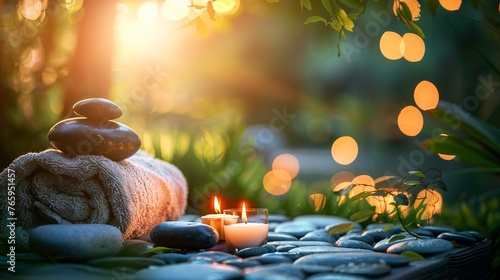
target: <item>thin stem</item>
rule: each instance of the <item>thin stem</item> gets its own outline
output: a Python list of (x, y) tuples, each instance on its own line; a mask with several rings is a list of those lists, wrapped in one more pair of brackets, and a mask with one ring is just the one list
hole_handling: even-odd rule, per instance
[(411, 235), (419, 239), (422, 238), (419, 235), (412, 232), (407, 228), (402, 219), (402, 214), (399, 209), (399, 205), (396, 205), (396, 209), (398, 217), (398, 219), (402, 226), (405, 231)]

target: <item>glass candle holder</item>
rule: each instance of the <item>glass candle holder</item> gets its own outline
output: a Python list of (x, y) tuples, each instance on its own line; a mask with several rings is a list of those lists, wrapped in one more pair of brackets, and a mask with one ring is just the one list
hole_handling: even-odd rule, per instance
[(267, 243), (269, 227), (268, 222), (268, 209), (264, 208), (234, 208), (232, 209), (226, 209), (222, 212), (226, 215), (232, 215), (239, 218), (236, 221), (232, 219), (233, 224), (225, 223), (224, 228), (226, 243), (230, 252), (234, 252), (235, 249), (241, 249), (251, 247), (257, 247)]

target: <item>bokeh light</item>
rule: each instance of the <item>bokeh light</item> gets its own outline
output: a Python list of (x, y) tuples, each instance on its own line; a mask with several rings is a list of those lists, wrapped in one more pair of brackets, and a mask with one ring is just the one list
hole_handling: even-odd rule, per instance
[(438, 191), (425, 189), (419, 192), (415, 201), (414, 206), (417, 209), (421, 203), (427, 204), (424, 209), (422, 214), (421, 219), (428, 220), (432, 218), (434, 214), (437, 214), (441, 212), (442, 204), (443, 201), (442, 196)]
[(359, 194), (363, 192), (372, 192), (376, 191), (375, 184), (375, 183), (372, 177), (368, 175), (360, 175), (356, 177), (352, 180), (352, 184), (356, 184), (349, 193), (349, 197), (352, 197)]
[(421, 61), (425, 53), (425, 44), (422, 38), (419, 36), (413, 33), (405, 33), (402, 38), (404, 46), (403, 57), (407, 60), (411, 62), (416, 62)]
[(338, 163), (342, 165), (347, 165), (353, 162), (356, 158), (358, 154), (358, 146), (356, 141), (352, 137), (348, 136), (343, 136), (334, 141), (331, 148), (331, 153), (334, 160)]
[(326, 196), (322, 194), (318, 193), (313, 193), (315, 194), (311, 194), (310, 197), (313, 202), (315, 209), (316, 213), (317, 212), (325, 207), (326, 203)]
[(47, 4), (48, 0), (21, 0), (18, 4), (18, 10), (22, 13), (23, 17), (29, 20), (36, 20), (41, 16), (43, 11), (47, 8)]
[(216, 13), (221, 14), (230, 15), (236, 13), (239, 9), (240, 4), (240, 0), (218, 0), (213, 2), (213, 6)]
[(291, 179), (288, 172), (284, 170), (274, 169), (268, 172), (267, 172), (263, 179), (263, 185), (265, 189), (269, 194), (277, 196), (282, 195), (288, 192), (291, 186)]
[(401, 110), (398, 116), (397, 122), (399, 128), (402, 133), (408, 136), (415, 136), (420, 133), (423, 127), (423, 118), (422, 114), (419, 109), (411, 105), (406, 107)]
[(299, 163), (296, 157), (290, 154), (281, 154), (275, 158), (272, 164), (272, 169), (275, 170), (279, 169), (284, 170), (288, 173), (290, 178), (292, 179), (296, 177), (299, 171)]
[(420, 13), (421, 9), (420, 8), (420, 3), (417, 1), (419, 0), (400, 0), (398, 1), (394, 1), (393, 4), (393, 9), (394, 15), (398, 16), (397, 15), (397, 10), (400, 6), (400, 2), (401, 2), (405, 3), (408, 7), (411, 13), (412, 17), (412, 21), (417, 21), (420, 17)]
[(176, 21), (180, 20), (184, 18), (189, 14), (190, 10), (189, 6), (191, 4), (189, 0), (167, 0), (162, 4), (161, 8), (161, 12), (163, 16), (164, 17), (168, 20), (172, 21)]
[[(453, 155), (450, 155), (446, 154), (438, 153), (438, 156), (444, 160), (452, 160), (457, 156)], [(449, 135), (445, 134), (440, 134), (441, 137), (446, 137)]]
[(439, 100), (439, 93), (435, 85), (429, 81), (423, 80), (415, 87), (414, 94), (414, 99), (416, 104), (420, 109), (425, 111), (433, 109), (437, 107)]
[(332, 176), (332, 177), (330, 181), (331, 182), (332, 190), (335, 192), (340, 191), (350, 185), (355, 176), (353, 173), (346, 171), (341, 171)]
[(399, 59), (403, 57), (404, 49), (404, 43), (403, 39), (400, 35), (395, 32), (391, 31), (387, 31), (381, 36), (380, 43), (380, 49), (383, 56), (390, 60), (395, 60)]
[(156, 2), (154, 1), (144, 1), (146, 2), (142, 3), (137, 12), (137, 16), (141, 22), (142, 22), (148, 25), (153, 25), (156, 23), (158, 6)]
[(445, 9), (449, 11), (454, 11), (459, 10), (460, 7), (462, 3), (462, 0), (439, 0), (440, 5)]

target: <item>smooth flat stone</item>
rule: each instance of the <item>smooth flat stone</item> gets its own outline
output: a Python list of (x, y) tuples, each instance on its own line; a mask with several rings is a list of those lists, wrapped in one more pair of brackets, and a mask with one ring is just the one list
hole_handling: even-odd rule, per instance
[(198, 256), (196, 255), (187, 260), (187, 263), (204, 264), (217, 264), (217, 262), (213, 259), (207, 256)]
[(300, 238), (317, 228), (316, 225), (310, 222), (306, 221), (291, 221), (287, 222), (284, 222), (280, 224), (276, 227), (274, 231), (278, 233), (284, 233), (289, 234), (298, 238)]
[(322, 273), (329, 273), (333, 271), (331, 267), (327, 266), (319, 265), (304, 265), (292, 264), (296, 267), (300, 268), (302, 272), (306, 274), (307, 275), (312, 275)]
[(347, 274), (341, 273), (321, 273), (310, 276), (306, 279), (309, 280), (364, 280), (371, 279), (366, 277), (360, 276)]
[(393, 230), (393, 229), (386, 231), (383, 230), (383, 228), (374, 228), (367, 230), (362, 233), (363, 236), (371, 236), (375, 242), (377, 242), (383, 239), (391, 236), (397, 233), (401, 232), (402, 231), (397, 229)]
[(351, 233), (340, 237), (338, 240), (350, 239), (351, 240), (356, 240), (364, 242), (370, 245), (374, 244), (374, 240), (372, 236), (368, 235), (362, 235), (358, 233)]
[(336, 241), (334, 245), (338, 247), (348, 248), (352, 248), (369, 250), (373, 250), (373, 247), (370, 245), (362, 241), (350, 239), (340, 239)]
[(119, 229), (110, 225), (102, 224), (50, 224), (40, 226), (33, 229), (30, 234), (29, 239), (30, 249), (34, 252), (47, 257), (57, 260), (83, 261), (95, 258), (107, 257), (116, 255), (121, 248), (123, 236)]
[(145, 252), (154, 248), (154, 244), (150, 242), (144, 240), (136, 239), (131, 239), (123, 242), (122, 246), (120, 250), (117, 255), (117, 256), (122, 257), (143, 257), (145, 256)]
[(159, 259), (142, 257), (110, 257), (108, 258), (100, 258), (89, 260), (85, 264), (101, 268), (109, 269), (121, 267), (125, 267), (135, 269), (141, 269), (146, 268), (152, 265), (162, 266), (166, 264), (165, 262)]
[(438, 235), (437, 238), (443, 239), (458, 244), (466, 246), (470, 246), (475, 244), (477, 239), (473, 236), (465, 233), (445, 232)]
[(295, 261), (294, 264), (303, 265), (322, 265), (329, 266), (334, 268), (340, 265), (352, 263), (354, 264), (367, 263), (377, 263), (384, 262), (389, 265), (393, 267), (400, 266), (404, 266), (410, 263), (410, 259), (406, 257), (398, 255), (382, 253), (373, 252), (369, 251), (370, 252), (347, 252), (327, 253), (313, 254), (304, 256)]
[(294, 241), (298, 240), (298, 238), (292, 235), (285, 233), (270, 232), (268, 234), (268, 242), (277, 241)]
[(434, 236), (438, 236), (440, 234), (444, 232), (456, 232), (456, 230), (454, 228), (446, 226), (421, 226), (420, 229), (424, 229), (430, 231), (434, 233)]
[(380, 263), (367, 264), (363, 263), (364, 264), (351, 264), (341, 265), (334, 268), (334, 272), (350, 274), (365, 276), (372, 277), (379, 277), (387, 274), (391, 272), (391, 267), (388, 265)]
[(196, 255), (194, 254), (196, 253), (185, 253), (187, 254), (176, 253), (172, 252), (174, 253), (168, 253), (160, 254), (150, 257), (161, 260), (167, 264), (174, 264), (187, 262), (187, 260)]
[(201, 223), (172, 221), (174, 222), (164, 222), (157, 225), (150, 231), (150, 236), (154, 243), (158, 245), (173, 248), (193, 250), (206, 249), (213, 247), (218, 244), (218, 233), (211, 227)]
[(246, 258), (243, 260), (248, 261), (256, 261), (262, 264), (263, 265), (271, 264), (292, 263), (292, 260), (286, 256), (275, 253), (268, 253), (263, 255)]
[(271, 244), (265, 244), (260, 247), (262, 247), (266, 248), (268, 251), (269, 252), (275, 252), (276, 250), (276, 246), (275, 246)]
[(298, 241), (278, 241), (268, 242), (268, 244), (276, 246), (285, 245), (293, 245), (298, 247), (311, 246), (333, 246), (332, 244), (327, 242), (321, 241), (300, 241), (296, 240)]
[(62, 280), (72, 279), (79, 280), (87, 279), (106, 280), (112, 279), (116, 276), (111, 271), (82, 264), (55, 264), (53, 265), (29, 266), (29, 268), (21, 269), (15, 273), (16, 275), (11, 279), (39, 279)]
[(135, 274), (133, 279), (148, 280), (156, 280), (160, 279), (165, 280), (182, 280), (205, 279), (211, 279), (224, 280), (239, 279), (242, 275), (242, 271), (234, 266), (216, 264), (214, 265), (206, 264), (184, 263), (176, 264), (140, 270)]
[(58, 149), (68, 156), (87, 155), (101, 155), (115, 161), (120, 161), (129, 157), (136, 153), (141, 145), (140, 137), (130, 128), (123, 124), (112, 121), (107, 121), (98, 123), (84, 118), (71, 118), (59, 122), (50, 129), (47, 136), (50, 143), (53, 147)]
[(297, 248), (297, 246), (291, 245), (279, 245), (281, 246), (277, 246), (276, 249), (277, 252), (287, 252), (292, 249)]
[(88, 119), (99, 120), (110, 120), (119, 118), (122, 114), (122, 110), (113, 102), (107, 99), (101, 98), (88, 98), (90, 99), (85, 99), (78, 102), (73, 105), (73, 111), (77, 114), (81, 116), (87, 117)]
[(461, 233), (468, 234), (476, 238), (477, 241), (481, 241), (485, 239), (486, 238), (482, 233), (475, 231), (461, 231), (457, 233)]
[(310, 214), (312, 215), (304, 215), (298, 216), (294, 218), (294, 221), (304, 221), (315, 224), (316, 228), (324, 228), (328, 226), (334, 226), (340, 224), (354, 222), (346, 218), (334, 216), (326, 215), (314, 214)]
[(230, 260), (239, 259), (238, 256), (233, 255), (228, 253), (215, 251), (206, 251), (204, 252), (196, 253), (196, 256), (199, 256), (208, 257), (212, 259), (218, 263), (221, 263), (227, 260), (232, 259)]
[(361, 249), (355, 248), (347, 248), (331, 246), (307, 246), (303, 247), (299, 247), (292, 249), (287, 252), (292, 253), (297, 253), (301, 255), (306, 255), (323, 253), (344, 252), (371, 252), (372, 250)]
[(269, 253), (268, 249), (264, 247), (250, 247), (238, 251), (236, 254), (236, 256), (243, 258), (245, 258), (262, 255), (266, 253)]
[[(279, 257), (284, 257), (288, 258), (291, 262), (293, 262), (299, 258), (303, 256), (303, 255), (299, 253), (283, 252), (275, 252), (271, 253), (268, 253), (264, 256), (275, 255)], [(287, 260), (286, 262), (288, 262)]]
[(248, 260), (250, 261), (239, 259), (231, 259), (223, 262), (223, 264), (233, 266), (242, 269), (253, 267), (261, 266), (261, 263), (258, 262), (254, 260)]
[(254, 275), (258, 274), (259, 275), (264, 275), (271, 274), (282, 275), (287, 277), (287, 279), (304, 279), (305, 275), (299, 267), (297, 267), (290, 263), (291, 264), (273, 264), (262, 266), (244, 269), (245, 278), (246, 280), (247, 275), (253, 274)]
[(335, 243), (336, 239), (334, 236), (328, 234), (328, 232), (324, 229), (317, 229), (315, 230), (310, 232), (305, 235), (301, 238), (298, 240), (305, 241), (322, 241), (327, 242), (333, 244)]
[(374, 251), (379, 252), (387, 252), (387, 249), (391, 246), (395, 244), (404, 242), (409, 241), (416, 240), (417, 238), (410, 235), (408, 235), (403, 239), (397, 240), (390, 242), (389, 241), (391, 240), (392, 236), (381, 240), (374, 245), (373, 247)]
[(427, 239), (420, 239), (398, 243), (391, 246), (387, 249), (387, 253), (399, 254), (406, 251), (412, 251), (422, 255), (427, 255), (441, 253), (446, 252), (450, 250), (454, 247), (452, 243), (448, 241), (443, 239), (433, 238)]

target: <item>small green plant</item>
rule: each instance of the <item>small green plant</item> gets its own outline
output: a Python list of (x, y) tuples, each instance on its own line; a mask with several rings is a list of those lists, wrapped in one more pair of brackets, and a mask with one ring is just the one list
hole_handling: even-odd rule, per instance
[(435, 213), (440, 209), (442, 201), (441, 196), (438, 191), (446, 191), (447, 187), (441, 179), (442, 175), (440, 170), (431, 168), (424, 170), (411, 171), (399, 179), (393, 176), (387, 176), (382, 180), (373, 185), (357, 184), (354, 183), (338, 192), (346, 194), (351, 193), (357, 188), (362, 188), (361, 192), (349, 198), (354, 201), (359, 200), (365, 200), (374, 207), (354, 213), (350, 216), (351, 220), (362, 223), (371, 219), (380, 222), (389, 222), (394, 224), (385, 228), (386, 231), (395, 226), (401, 226), (401, 229), (411, 235), (419, 238), (420, 236), (412, 231), (423, 224), (429, 223)]

